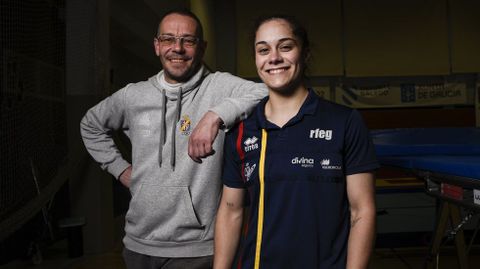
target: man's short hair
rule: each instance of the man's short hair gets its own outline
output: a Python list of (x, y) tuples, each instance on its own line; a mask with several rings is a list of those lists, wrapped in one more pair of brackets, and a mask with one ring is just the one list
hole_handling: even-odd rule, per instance
[(189, 10), (185, 8), (181, 8), (179, 9), (173, 9), (164, 14), (159, 23), (157, 33), (157, 37), (160, 33), (159, 32), (159, 27), (161, 23), (164, 19), (166, 17), (169, 15), (174, 14), (178, 14), (180, 15), (189, 17), (195, 20), (197, 24), (197, 37), (201, 40), (203, 40), (203, 27), (199, 19), (194, 13)]

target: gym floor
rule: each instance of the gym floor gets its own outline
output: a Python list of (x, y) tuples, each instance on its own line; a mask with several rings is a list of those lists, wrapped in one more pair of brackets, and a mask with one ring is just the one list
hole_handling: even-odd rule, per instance
[[(0, 267), (2, 269), (93, 269), (125, 269), (121, 253), (122, 247), (120, 242), (108, 253), (93, 255), (86, 254), (81, 257), (72, 259), (68, 257), (67, 245), (66, 241), (61, 241), (46, 249), (42, 254), (43, 261), (39, 264), (33, 264), (32, 261), (18, 260)], [(371, 259), (370, 269), (403, 269), (422, 268), (428, 248), (423, 247), (416, 248), (379, 249), (375, 249)], [(459, 268), (457, 261), (455, 248), (451, 247), (444, 247), (439, 257), (439, 269), (450, 269)], [(476, 265), (480, 264), (480, 247), (474, 246), (471, 250), (469, 257), (470, 268), (475, 268)]]

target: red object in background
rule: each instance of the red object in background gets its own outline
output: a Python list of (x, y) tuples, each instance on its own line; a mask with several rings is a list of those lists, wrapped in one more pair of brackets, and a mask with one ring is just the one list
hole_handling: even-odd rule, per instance
[(441, 194), (444, 196), (454, 199), (459, 200), (463, 200), (463, 188), (461, 187), (445, 183), (442, 183), (441, 186)]

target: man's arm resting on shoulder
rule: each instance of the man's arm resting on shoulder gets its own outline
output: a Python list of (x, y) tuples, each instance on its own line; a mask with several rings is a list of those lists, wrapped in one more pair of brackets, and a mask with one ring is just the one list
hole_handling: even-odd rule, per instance
[(220, 94), (219, 103), (209, 110), (220, 116), (226, 129), (232, 128), (237, 122), (246, 118), (250, 114), (253, 109), (264, 97), (268, 95), (268, 90), (264, 83), (256, 83), (233, 76), (229, 74), (224, 74), (226, 80), (230, 83), (222, 87), (224, 88)]
[(188, 154), (195, 162), (201, 162), (201, 158), (204, 158), (214, 154), (212, 146), (218, 132), (220, 126), (223, 125), (227, 129), (231, 128), (236, 122), (245, 118), (259, 101), (268, 94), (268, 90), (264, 84), (252, 82), (224, 73), (222, 81), (227, 81), (230, 83), (218, 86), (223, 90), (219, 94), (218, 104), (210, 109), (202, 118), (196, 126), (190, 136)]
[(358, 269), (367, 268), (370, 255), (373, 247), (375, 235), (375, 220), (376, 214), (374, 192), (374, 177), (373, 173), (360, 173), (347, 176), (347, 194), (350, 206), (351, 220), (350, 234), (348, 240), (347, 269)]
[(214, 250), (214, 269), (226, 269), (231, 267), (236, 252), (240, 237), (243, 217), (243, 209), (244, 189), (231, 188), (224, 186), (221, 200), (216, 219), (215, 227)]

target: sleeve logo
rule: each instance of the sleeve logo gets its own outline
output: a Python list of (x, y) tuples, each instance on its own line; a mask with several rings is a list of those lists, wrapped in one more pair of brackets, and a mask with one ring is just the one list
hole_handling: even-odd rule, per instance
[(254, 164), (251, 166), (250, 167), (250, 163), (246, 163), (244, 169), (244, 175), (246, 179), (247, 183), (250, 179), (250, 178), (252, 175), (256, 167), (256, 164)]

